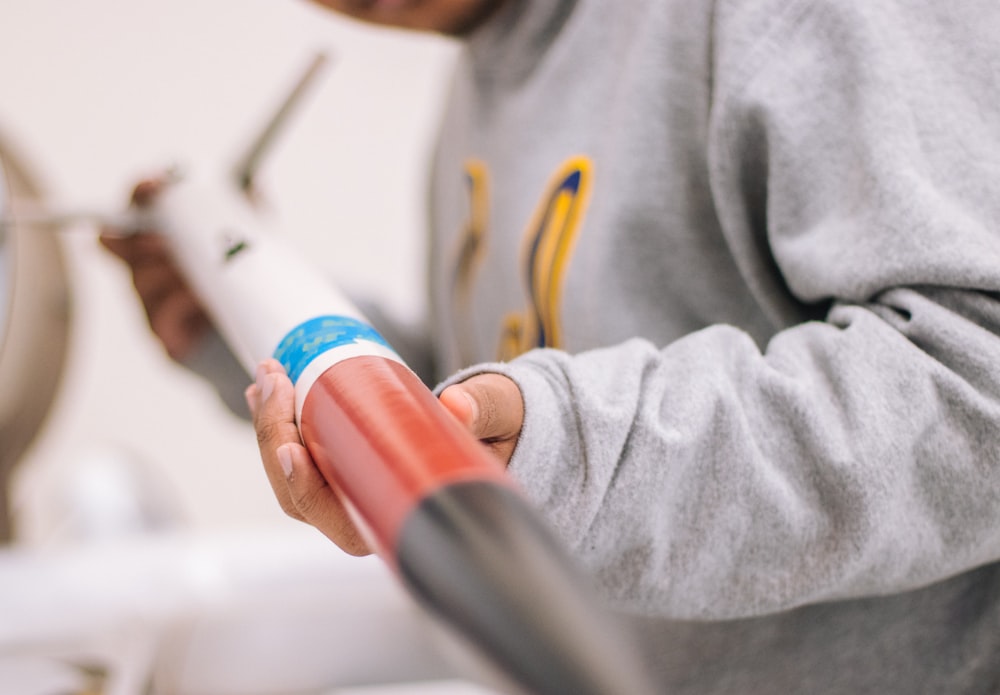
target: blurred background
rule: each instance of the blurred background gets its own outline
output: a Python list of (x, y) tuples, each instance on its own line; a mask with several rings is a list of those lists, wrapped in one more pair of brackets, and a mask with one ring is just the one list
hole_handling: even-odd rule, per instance
[[(420, 283), (426, 160), (455, 47), (440, 38), (377, 28), (348, 20), (302, 0), (1, 0), (0, 5), (0, 132), (40, 180), (50, 204), (74, 208), (122, 209), (135, 182), (174, 163), (211, 174), (229, 168), (318, 50), (332, 58), (263, 166), (259, 181), (264, 200), (292, 236), (344, 286), (384, 301), (392, 311), (414, 316), (424, 308)], [(261, 478), (254, 440), (198, 381), (169, 362), (149, 332), (125, 269), (98, 246), (92, 229), (76, 228), (63, 233), (72, 293), (72, 346), (60, 393), (43, 435), (22, 465), (16, 488), (19, 533), (26, 542), (43, 542), (59, 529), (50, 486), (83, 456), (112, 449), (155, 466), (190, 521), (201, 528), (274, 522), (279, 513)]]
[[(366, 692), (394, 681), (391, 692), (486, 693), (465, 681), (464, 657), (412, 607), (377, 561), (346, 559), (314, 531), (282, 515), (263, 477), (252, 430), (228, 411), (205, 384), (170, 362), (149, 332), (125, 268), (98, 246), (95, 228), (76, 224), (56, 240), (63, 263), (28, 270), (10, 252), (0, 266), (0, 284), (30, 273), (34, 284), (65, 285), (67, 334), (51, 328), (46, 341), (65, 343), (65, 359), (43, 421), (18, 459), (10, 484), (15, 536), (0, 555), (0, 693), (223, 693)], [(26, 168), (45, 207), (121, 210), (135, 181), (175, 164), (209, 173), (228, 169), (318, 50), (332, 58), (267, 160), (258, 180), (264, 200), (285, 231), (345, 288), (377, 299), (400, 318), (418, 318), (424, 310), (422, 288), (425, 176), (430, 146), (457, 47), (444, 39), (369, 27), (297, 0), (0, 0), (0, 152)], [(9, 349), (0, 391), (13, 397), (17, 379), (35, 378), (30, 357), (12, 367)]]

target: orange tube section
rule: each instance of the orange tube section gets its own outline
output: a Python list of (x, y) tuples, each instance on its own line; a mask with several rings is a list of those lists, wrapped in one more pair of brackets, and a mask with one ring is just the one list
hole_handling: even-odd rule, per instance
[(485, 448), (449, 414), (425, 385), (403, 364), (378, 356), (356, 356), (329, 367), (311, 387), (303, 403), (300, 428), (304, 442), (325, 478), (356, 510), (374, 537), (379, 553), (395, 567), (397, 540), (406, 517), (425, 496), (444, 486), (460, 482), (489, 481), (513, 488), (516, 484)]

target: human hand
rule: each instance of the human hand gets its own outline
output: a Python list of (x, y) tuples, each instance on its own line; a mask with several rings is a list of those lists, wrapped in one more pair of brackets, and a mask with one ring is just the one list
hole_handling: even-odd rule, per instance
[[(100, 237), (102, 245), (129, 265), (135, 289), (143, 305), (149, 325), (172, 359), (180, 361), (189, 355), (210, 327), (210, 321), (199, 300), (187, 284), (172, 257), (164, 239), (153, 231), (119, 236), (113, 229), (104, 229)], [(162, 181), (150, 180), (137, 184), (132, 196), (132, 204), (139, 208), (150, 207), (163, 185)]]
[(444, 389), (438, 398), (443, 406), (498, 458), (505, 467), (512, 457), (523, 424), (524, 412), (523, 398), (519, 388), (510, 378), (496, 373), (482, 373), (474, 376)]
[(283, 511), (293, 518), (313, 525), (344, 551), (357, 556), (370, 554), (371, 550), (364, 541), (336, 493), (319, 471), (301, 440), (295, 420), (295, 397), (293, 385), (279, 362), (273, 358), (262, 362), (256, 370), (255, 383), (248, 387), (245, 394), (251, 414), (266, 475)]
[[(301, 441), (295, 421), (294, 388), (277, 360), (270, 359), (261, 363), (256, 372), (256, 382), (246, 390), (247, 403), (250, 409), (266, 474), (281, 507), (289, 516), (313, 525), (344, 550), (353, 555), (365, 555), (371, 552), (334, 491), (324, 479)], [(482, 374), (446, 388), (439, 398), (444, 407), (506, 465), (512, 455), (523, 420), (523, 403), (519, 387), (508, 378), (497, 374)]]

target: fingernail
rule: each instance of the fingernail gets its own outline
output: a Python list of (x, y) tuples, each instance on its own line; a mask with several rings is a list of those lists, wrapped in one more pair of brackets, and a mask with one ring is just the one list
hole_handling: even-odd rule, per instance
[(244, 396), (249, 410), (250, 410), (251, 415), (255, 415), (256, 407), (256, 400), (253, 396), (256, 385), (252, 384), (246, 388), (244, 392)]
[(283, 473), (286, 478), (290, 478), (292, 471), (292, 459), (291, 450), (289, 445), (282, 445), (277, 450), (278, 459)]
[(274, 385), (274, 378), (264, 369), (263, 365), (259, 365), (255, 373), (255, 379), (257, 387), (261, 390), (262, 401), (267, 401), (273, 391)]
[(469, 424), (472, 425), (478, 421), (479, 417), (479, 408), (478, 403), (474, 397), (467, 391), (463, 390), (462, 394), (469, 404), (470, 408), (471, 419)]

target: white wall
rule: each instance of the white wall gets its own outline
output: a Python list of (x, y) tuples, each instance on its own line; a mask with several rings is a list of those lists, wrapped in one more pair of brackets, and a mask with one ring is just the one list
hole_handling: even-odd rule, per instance
[[(54, 204), (119, 208), (135, 180), (173, 162), (220, 171), (238, 151), (318, 48), (336, 57), (264, 169), (262, 189), (292, 235), (347, 287), (372, 293), (402, 315), (420, 313), (424, 175), (429, 144), (455, 48), (441, 39), (367, 27), (297, 0), (0, 0), (0, 132), (13, 141), (47, 186)], [(117, 451), (152, 468), (194, 528), (214, 529), (291, 523), (279, 513), (261, 472), (251, 429), (229, 415), (204, 385), (168, 361), (149, 334), (125, 270), (96, 245), (94, 230), (83, 228), (65, 234), (73, 292), (73, 339), (66, 378), (46, 428), (24, 462), (15, 490), (22, 540), (42, 545), (60, 539), (62, 519), (59, 494), (69, 475), (95, 452)]]

